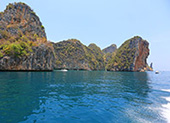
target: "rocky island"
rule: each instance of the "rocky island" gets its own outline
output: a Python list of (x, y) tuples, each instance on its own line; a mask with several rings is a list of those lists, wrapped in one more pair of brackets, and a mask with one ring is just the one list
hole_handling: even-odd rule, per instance
[(100, 49), (100, 48), (93, 44), (90, 44), (88, 47), (82, 44), (79, 40), (75, 39), (70, 39), (66, 41), (62, 41), (58, 43), (53, 43), (55, 55), (56, 57), (56, 61), (54, 67), (56, 69), (60, 69), (64, 68), (74, 70), (104, 70), (105, 68), (104, 61), (103, 57), (102, 52)]
[(53, 63), (55, 59), (54, 56), (53, 49), (51, 43), (47, 42), (46, 35), (44, 28), (39, 18), (35, 13), (29, 6), (25, 4), (20, 2), (20, 3), (9, 4), (6, 8), (5, 11), (0, 13), (0, 70), (53, 70)]
[(149, 53), (149, 43), (145, 40), (138, 36), (136, 36), (126, 41), (117, 49), (116, 53), (109, 61), (106, 67), (107, 70), (116, 71), (144, 71), (151, 70), (146, 61), (148, 57)]
[(151, 70), (147, 63), (147, 59), (149, 55), (149, 43), (145, 40), (138, 36), (136, 36), (124, 42), (119, 48), (114, 44), (102, 50), (95, 44), (93, 43), (88, 46), (86, 46), (76, 39), (70, 39), (56, 43), (47, 41), (45, 29), (36, 13), (27, 5), (24, 3), (18, 2), (20, 3), (9, 4), (4, 11), (5, 12), (0, 12), (0, 71), (8, 70), (37, 71), (51, 71), (55, 69), (64, 69), (62, 68), (73, 70), (97, 70), (120, 71), (144, 71)]

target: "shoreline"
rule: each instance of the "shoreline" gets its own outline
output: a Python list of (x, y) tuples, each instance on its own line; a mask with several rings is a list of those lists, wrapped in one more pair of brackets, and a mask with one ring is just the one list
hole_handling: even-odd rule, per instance
[[(49, 72), (60, 71), (63, 69), (55, 69), (51, 70), (0, 70), (0, 72)], [(146, 71), (142, 72), (138, 71), (117, 71), (103, 70), (92, 70), (78, 69), (80, 70), (76, 69), (66, 69), (69, 71), (99, 71), (112, 72), (130, 72), (128, 73), (132, 72), (131, 73), (137, 72), (140, 73), (149, 72), (151, 71)], [(153, 72), (152, 70), (151, 72)]]
[(53, 70), (0, 70), (0, 72), (53, 72)]

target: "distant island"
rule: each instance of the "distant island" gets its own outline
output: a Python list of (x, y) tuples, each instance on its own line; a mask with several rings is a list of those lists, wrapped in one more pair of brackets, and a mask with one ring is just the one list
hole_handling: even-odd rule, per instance
[(0, 70), (3, 71), (51, 71), (55, 69), (81, 70), (97, 70), (120, 71), (140, 71), (138, 72), (150, 71), (153, 69), (147, 65), (147, 60), (149, 53), (149, 43), (145, 40), (138, 36), (136, 36), (124, 42), (119, 48), (114, 44), (102, 50), (95, 44), (92, 43), (88, 46), (86, 46), (76, 39), (70, 39), (56, 43), (48, 41), (46, 36), (45, 29), (36, 13), (27, 5), (24, 3), (18, 2), (20, 3), (9, 4), (4, 11), (5, 12), (0, 12)]

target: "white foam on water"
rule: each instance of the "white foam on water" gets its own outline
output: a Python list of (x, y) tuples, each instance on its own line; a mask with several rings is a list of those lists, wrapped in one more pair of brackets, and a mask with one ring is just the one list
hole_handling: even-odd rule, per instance
[(138, 123), (136, 122), (141, 123), (152, 123), (152, 122), (147, 120), (140, 117), (140, 114), (139, 116), (137, 111), (136, 113), (133, 109), (126, 109), (126, 111), (125, 111), (128, 116), (129, 117), (134, 121), (132, 122)]
[(170, 97), (167, 97), (166, 100), (169, 101), (169, 103), (161, 106), (163, 107), (162, 115), (166, 118), (168, 123), (170, 123), (170, 101)]
[(161, 89), (161, 91), (170, 92), (170, 89)]
[[(167, 102), (168, 100), (168, 103), (161, 106), (163, 107), (162, 112), (163, 117), (165, 117), (166, 118), (168, 123), (170, 123), (170, 97), (161, 97), (164, 98)], [(162, 89), (162, 91), (170, 92), (170, 89)]]

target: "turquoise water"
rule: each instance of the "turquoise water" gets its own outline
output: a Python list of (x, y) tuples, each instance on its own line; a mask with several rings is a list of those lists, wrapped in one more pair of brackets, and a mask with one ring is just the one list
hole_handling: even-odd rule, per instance
[(19, 122), (24, 123), (63, 123), (114, 123), (147, 123), (151, 122), (158, 123), (164, 123), (168, 122), (168, 111), (170, 111), (168, 99), (170, 96), (170, 72), (161, 72), (160, 74), (156, 74), (153, 72), (142, 73), (132, 72), (115, 72), (93, 71), (69, 71), (67, 72), (56, 71), (52, 72), (0, 72), (0, 123), (4, 123), (8, 122), (15, 123)]

